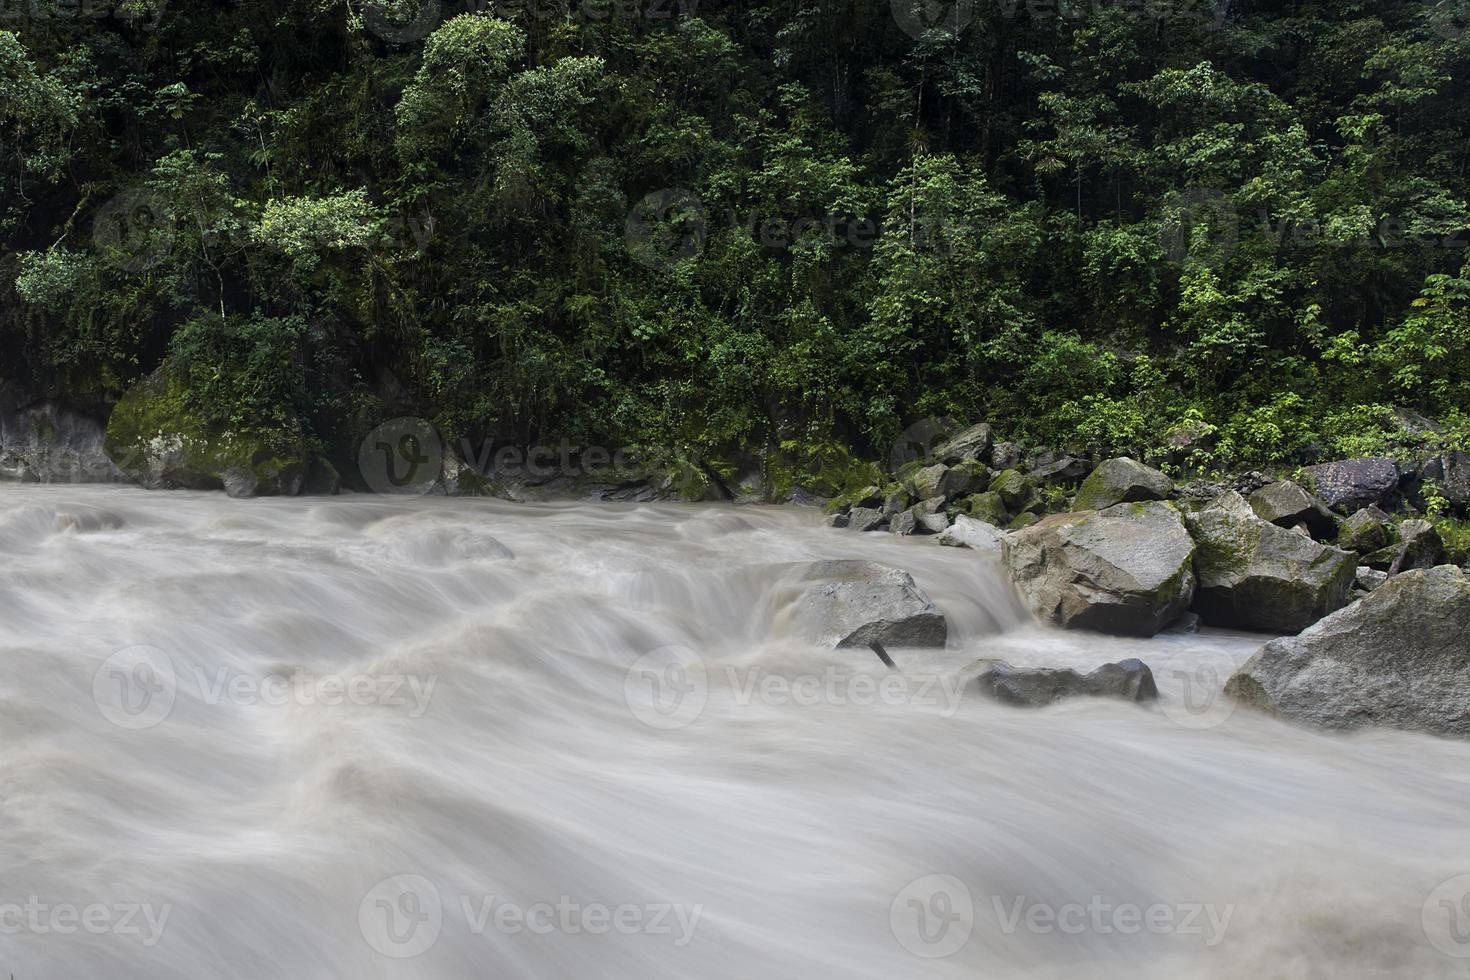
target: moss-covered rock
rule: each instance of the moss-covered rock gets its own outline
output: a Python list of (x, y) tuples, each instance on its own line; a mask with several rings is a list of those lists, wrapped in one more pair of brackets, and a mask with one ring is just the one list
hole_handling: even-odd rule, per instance
[(1032, 496), (1034, 489), (1034, 483), (1016, 469), (1008, 469), (996, 475), (990, 484), (989, 490), (999, 495), (1009, 509), (1016, 510), (1024, 508)]
[(982, 493), (974, 494), (964, 499), (962, 503), (964, 512), (971, 517), (998, 527), (1004, 527), (1010, 522), (1011, 516), (1000, 494), (993, 491), (987, 491)]
[(231, 432), (202, 420), (188, 410), (181, 385), (162, 368), (127, 392), (113, 409), (108, 425), (103, 449), (124, 476), (148, 488), (224, 489), (233, 497), (299, 494), (311, 459), (303, 432), (298, 425), (266, 432)]
[(1121, 457), (1102, 462), (1085, 480), (1078, 491), (1072, 509), (1077, 511), (1106, 509), (1119, 503), (1167, 499), (1173, 490), (1172, 481), (1163, 473), (1127, 457)]

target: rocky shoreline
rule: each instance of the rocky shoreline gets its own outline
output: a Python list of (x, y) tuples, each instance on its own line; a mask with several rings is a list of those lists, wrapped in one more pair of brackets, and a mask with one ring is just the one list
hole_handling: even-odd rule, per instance
[[(1229, 681), (1225, 693), (1266, 711), (1331, 729), (1378, 724), (1470, 737), (1470, 581), (1460, 567), (1470, 556), (1448, 546), (1424, 512), (1428, 487), (1452, 513), (1470, 511), (1470, 458), (1458, 451), (1411, 461), (1366, 457), (1311, 465), (1276, 480), (1254, 471), (1223, 481), (1176, 482), (1163, 472), (1126, 457), (1098, 460), (1047, 449), (1028, 452), (979, 423), (897, 468), (888, 479), (830, 499), (797, 489), (781, 502), (826, 506), (829, 524), (852, 531), (934, 536), (939, 545), (992, 552), (1037, 620), (1064, 628), (1148, 639), (1165, 629), (1206, 625), (1278, 635)], [(11, 389), (0, 404), (0, 478), (28, 482), (134, 482), (149, 488), (224, 489), (233, 496), (339, 492), (343, 481), (319, 458), (251, 460), (249, 467), (225, 467), (222, 454), (163, 429), (126, 439), (84, 410), (52, 401), (19, 399)], [(945, 619), (905, 572), (867, 561), (814, 563), (795, 583), (794, 616), (814, 643), (845, 647), (944, 646)], [(492, 486), (448, 451), (429, 492), (550, 499), (574, 497), (647, 501), (691, 496), (671, 467), (650, 466)], [(974, 684), (982, 693), (1006, 703), (1033, 706), (1076, 695), (1149, 700), (1157, 694), (1146, 664), (1134, 659), (1087, 675), (982, 662)], [(762, 493), (738, 493), (710, 480), (703, 495), (743, 503), (766, 502)], [(212, 470), (194, 472), (201, 458), (221, 463)]]

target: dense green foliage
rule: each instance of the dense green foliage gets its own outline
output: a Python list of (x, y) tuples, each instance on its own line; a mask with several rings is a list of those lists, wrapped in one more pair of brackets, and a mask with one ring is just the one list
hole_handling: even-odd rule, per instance
[(0, 39), (1, 374), (103, 404), (166, 361), (211, 425), (299, 434), (337, 450), (388, 412), (421, 411), (454, 436), (688, 447), (718, 456), (734, 447), (850, 447), (871, 458), (916, 417), (990, 418), (1016, 439), (1161, 457), (1169, 433), (1190, 432), (1196, 464), (1223, 466), (1370, 451), (1403, 439), (1394, 406), (1446, 421), (1452, 439), (1470, 429), (1470, 25), (1463, 0), (1096, 3), (963, 2), (936, 28), (904, 0), (747, 0), (695, 8), (686, 0), (541, 0), (476, 10), (445, 0), (247, 0), (183, 3), (7, 3)]

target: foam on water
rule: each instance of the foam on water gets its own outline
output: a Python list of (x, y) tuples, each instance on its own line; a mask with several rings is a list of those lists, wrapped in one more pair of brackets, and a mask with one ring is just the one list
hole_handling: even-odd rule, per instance
[[(1065, 977), (1453, 977), (1468, 966), (1432, 943), (1435, 886), (1470, 869), (1470, 745), (1399, 732), (1322, 735), (1229, 707), (1214, 692), (1262, 638), (1214, 632), (1131, 642), (1032, 627), (989, 557), (924, 541), (830, 531), (814, 512), (668, 505), (518, 505), (497, 501), (361, 498), (235, 501), (222, 496), (123, 489), (5, 486), (0, 503), (0, 975), (30, 978), (442, 978)], [(903, 673), (891, 676), (867, 651), (816, 650), (782, 630), (782, 587), (799, 561), (851, 556), (905, 567), (948, 616), (952, 640), (945, 651), (893, 650)], [(1028, 713), (985, 702), (959, 686), (978, 657), (1086, 668), (1128, 655), (1154, 665), (1164, 697), (1156, 707), (1079, 700)], [(692, 715), (638, 686), (669, 666), (666, 647), (702, 668), (667, 675), (699, 688)], [(127, 698), (139, 680), (168, 687), (167, 712)], [(330, 681), (363, 682), (371, 696), (323, 704)], [(54, 913), (93, 906), (96, 929)], [(1116, 911), (1159, 908), (1153, 929)], [(502, 910), (546, 907), (520, 926)], [(623, 908), (623, 927), (596, 917)]]

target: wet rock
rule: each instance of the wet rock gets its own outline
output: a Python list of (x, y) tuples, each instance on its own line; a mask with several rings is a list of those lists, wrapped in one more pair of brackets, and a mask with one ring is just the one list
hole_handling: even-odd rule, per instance
[(953, 524), (939, 536), (938, 543), (945, 546), (970, 548), (978, 551), (999, 552), (1006, 533), (991, 524), (962, 514), (956, 516)]
[(1122, 635), (1153, 636), (1187, 610), (1196, 587), (1192, 564), (1194, 545), (1177, 511), (1163, 502), (1119, 504), (1103, 511), (1053, 515), (1005, 538), (1004, 562), (1027, 604), (1040, 619), (1071, 629), (1086, 629)]
[(797, 593), (790, 606), (791, 620), (797, 632), (811, 642), (830, 647), (866, 646), (874, 642), (890, 647), (943, 647), (948, 633), (944, 617), (906, 571), (859, 559), (812, 562), (799, 571), (795, 581)]
[(1129, 659), (1116, 663), (1106, 664), (1085, 675), (1071, 669), (1017, 668), (1000, 661), (989, 661), (974, 683), (980, 692), (1005, 704), (1023, 707), (1041, 707), (1071, 696), (1109, 697), (1138, 702), (1156, 699), (1158, 692), (1150, 669), (1138, 659)]
[(1470, 579), (1455, 566), (1440, 566), (1430, 570), (1414, 570), (1395, 577), (1352, 606), (1332, 614), (1298, 636), (1270, 641), (1228, 681), (1226, 692), (1242, 701), (1288, 718), (1328, 728), (1382, 725), (1443, 735), (1470, 736)]
[(847, 528), (856, 531), (873, 531), (883, 529), (887, 519), (883, 512), (875, 508), (861, 507), (855, 507), (849, 512)]
[(1198, 512), (1187, 516), (1189, 529), (1198, 546), (1193, 562), (1198, 581), (1193, 608), (1210, 624), (1275, 632), (1296, 632), (1346, 604), (1357, 565), (1355, 555), (1317, 543), (1309, 537), (1259, 519), (1243, 497), (1232, 491)]
[(1173, 490), (1173, 483), (1164, 473), (1126, 457), (1104, 461), (1088, 476), (1077, 493), (1073, 510), (1101, 510), (1120, 503), (1167, 499)]
[(1318, 539), (1330, 539), (1336, 535), (1337, 520), (1325, 504), (1296, 483), (1289, 481), (1278, 481), (1261, 488), (1250, 496), (1249, 502), (1255, 514), (1262, 519), (1282, 527), (1294, 527), (1300, 524), (1305, 524), (1311, 536)]
[(1319, 464), (1306, 469), (1319, 499), (1330, 508), (1347, 513), (1367, 506), (1384, 504), (1395, 494), (1399, 486), (1400, 474), (1398, 466), (1394, 460), (1385, 458), (1362, 458)]

